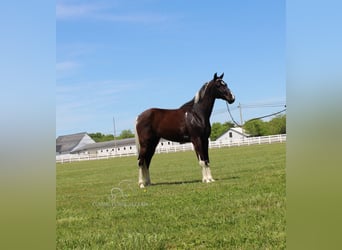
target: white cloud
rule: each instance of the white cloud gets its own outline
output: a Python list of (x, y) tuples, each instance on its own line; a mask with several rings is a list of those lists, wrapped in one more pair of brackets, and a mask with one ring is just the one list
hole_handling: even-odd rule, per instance
[(71, 112), (76, 116), (81, 113), (99, 113), (106, 112), (114, 106), (122, 104), (123, 105), (129, 105), (129, 101), (125, 96), (133, 90), (137, 88), (137, 84), (131, 83), (115, 82), (111, 80), (106, 81), (88, 82), (67, 84), (57, 83), (56, 94), (57, 94), (56, 101), (57, 117), (63, 119), (64, 119), (65, 114)]
[(78, 67), (79, 67), (79, 63), (72, 61), (65, 61), (63, 62), (58, 62), (56, 65), (56, 71), (59, 72), (63, 72), (72, 70)]
[(137, 14), (118, 14), (120, 15), (104, 14), (94, 15), (94, 19), (95, 18), (99, 20), (115, 22), (132, 22), (141, 23), (160, 22), (164, 21), (168, 18), (162, 15), (151, 13), (145, 13), (141, 14), (139, 13)]
[(65, 20), (86, 19), (103, 21), (114, 22), (125, 22), (140, 23), (161, 22), (165, 21), (169, 18), (167, 16), (156, 13), (137, 12), (133, 13), (121, 13), (117, 12), (113, 13), (113, 6), (106, 5), (97, 3), (87, 4), (73, 4), (57, 3), (56, 8), (56, 15), (57, 19), (61, 20)]
[[(101, 131), (105, 132), (110, 131), (112, 118), (118, 108), (122, 109), (123, 107), (132, 108), (132, 99), (129, 93), (139, 88), (139, 84), (135, 82), (108, 80), (101, 80), (103, 81), (85, 82), (62, 84), (57, 81), (56, 92), (56, 123), (58, 134), (65, 134), (70, 132), (91, 131), (89, 132)], [(98, 125), (99, 121), (107, 126), (103, 128)], [(135, 123), (133, 117), (128, 125)], [(121, 125), (121, 121), (118, 125)], [(122, 110), (120, 114), (122, 115)]]
[(105, 8), (103, 6), (96, 4), (69, 4), (57, 3), (56, 8), (56, 15), (57, 19), (63, 19), (78, 18), (87, 17), (100, 10)]

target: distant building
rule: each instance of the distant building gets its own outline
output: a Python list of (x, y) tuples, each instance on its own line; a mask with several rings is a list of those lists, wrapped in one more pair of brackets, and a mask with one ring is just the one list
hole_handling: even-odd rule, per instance
[(56, 155), (68, 154), (72, 153), (85, 146), (86, 145), (94, 144), (96, 142), (85, 132), (81, 132), (83, 133), (78, 133), (69, 135), (59, 136), (56, 140)]
[(75, 154), (82, 154), (99, 155), (97, 156), (105, 155), (126, 154), (132, 154), (136, 153), (136, 149), (135, 138), (126, 138), (128, 139), (114, 140), (85, 145), (72, 152)]
[[(135, 138), (131, 138), (101, 142), (95, 142), (88, 134), (84, 132), (82, 133), (74, 134), (70, 135), (60, 136), (56, 139), (56, 155), (76, 155), (74, 154), (83, 155), (101, 156), (124, 155), (132, 155), (137, 154), (137, 150)], [(174, 142), (161, 139), (157, 146), (156, 151), (169, 151), (173, 149), (175, 145), (179, 145), (179, 143)]]
[(243, 139), (248, 137), (249, 135), (245, 133), (243, 129), (239, 127), (234, 127), (236, 128), (231, 128), (225, 133), (218, 138), (217, 139), (216, 141), (228, 141), (235, 142), (233, 141), (243, 140)]

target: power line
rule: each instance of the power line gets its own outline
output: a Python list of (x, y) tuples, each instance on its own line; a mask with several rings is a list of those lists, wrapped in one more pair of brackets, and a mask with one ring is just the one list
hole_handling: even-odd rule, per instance
[[(279, 107), (283, 107), (285, 106), (285, 102), (275, 102), (271, 103), (263, 103), (245, 104), (241, 104), (240, 102), (238, 106), (231, 107), (230, 110), (233, 111), (238, 109), (242, 110), (240, 109), (260, 108), (270, 108)], [(213, 112), (213, 115), (215, 115), (227, 112), (227, 109), (221, 108), (223, 109), (219, 109)]]
[[(242, 127), (243, 126), (242, 115), (241, 106), (239, 103), (240, 112), (241, 124), (238, 124), (234, 119), (231, 113), (228, 102), (226, 102), (226, 104), (227, 110), (230, 116), (230, 117), (235, 125), (239, 127)], [(285, 106), (284, 104), (285, 109), (284, 109), (280, 111), (269, 114), (262, 116), (256, 117), (248, 120), (247, 122), (260, 119), (276, 115), (286, 111), (286, 104)]]

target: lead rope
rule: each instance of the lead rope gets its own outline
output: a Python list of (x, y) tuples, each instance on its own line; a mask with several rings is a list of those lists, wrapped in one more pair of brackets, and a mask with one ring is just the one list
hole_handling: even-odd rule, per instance
[[(279, 114), (286, 111), (286, 106), (285, 104), (285, 109), (282, 110), (268, 115), (258, 117), (254, 118), (251, 119), (246, 122), (249, 122), (255, 120), (256, 120), (272, 116)], [(231, 119), (236, 126), (240, 127), (244, 126), (239, 124), (234, 120), (234, 119), (232, 115), (229, 107), (228, 102), (226, 102), (227, 109)]]
[(231, 113), (228, 102), (226, 102), (227, 109), (232, 121), (235, 122), (233, 123), (239, 127), (242, 127), (242, 125), (238, 124), (234, 119)]

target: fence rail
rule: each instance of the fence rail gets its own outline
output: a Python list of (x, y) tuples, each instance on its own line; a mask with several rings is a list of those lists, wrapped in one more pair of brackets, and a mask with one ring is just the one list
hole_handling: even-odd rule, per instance
[[(209, 148), (218, 148), (240, 146), (245, 146), (258, 144), (262, 144), (281, 143), (286, 142), (286, 134), (281, 134), (277, 135), (265, 136), (244, 138), (239, 140), (235, 140), (213, 141), (209, 142)], [(99, 155), (97, 154), (76, 154), (60, 155), (56, 156), (56, 163), (64, 163), (78, 161), (105, 159), (120, 157), (135, 156), (137, 155), (137, 152), (126, 152), (122, 153), (111, 154), (111, 153)], [(186, 151), (190, 150), (194, 150), (192, 143), (186, 143), (184, 144), (174, 145), (167, 147), (156, 147), (156, 153), (168, 153)]]

